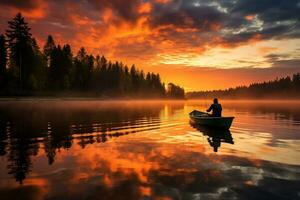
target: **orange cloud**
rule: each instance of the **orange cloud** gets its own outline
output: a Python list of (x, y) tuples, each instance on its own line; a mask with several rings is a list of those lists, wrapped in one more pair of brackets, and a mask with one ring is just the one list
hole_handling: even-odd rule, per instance
[(260, 54), (265, 55), (271, 52), (273, 52), (277, 50), (278, 50), (278, 48), (272, 47), (261, 47), (257, 50), (259, 50)]
[(167, 4), (173, 1), (171, 0), (153, 0), (157, 3), (163, 4)]
[(245, 19), (249, 20), (247, 21), (252, 21), (255, 17), (255, 15), (249, 15), (245, 16)]
[(150, 13), (152, 9), (152, 7), (151, 3), (148, 2), (146, 3), (141, 4), (139, 8), (138, 7), (138, 12), (142, 14), (146, 13)]
[(44, 18), (47, 14), (46, 10), (48, 9), (48, 5), (45, 1), (41, 0), (36, 0), (35, 5), (35, 7), (30, 9), (24, 8), (10, 7), (7, 9), (11, 9), (12, 14), (13, 13), (16, 13), (21, 12), (26, 18), (33, 19), (33, 20), (40, 19)]

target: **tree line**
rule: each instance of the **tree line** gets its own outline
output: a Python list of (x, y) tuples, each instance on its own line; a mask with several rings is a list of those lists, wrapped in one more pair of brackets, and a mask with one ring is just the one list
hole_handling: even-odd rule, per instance
[(168, 86), (167, 91), (167, 95), (171, 98), (181, 98), (185, 97), (185, 92), (183, 88), (172, 83), (169, 83)]
[[(168, 90), (166, 90), (165, 85), (162, 81), (159, 74), (149, 72), (145, 74), (142, 70), (138, 70), (135, 65), (129, 67), (121, 62), (114, 62), (107, 60), (104, 56), (88, 54), (83, 46), (74, 56), (70, 44), (61, 45), (57, 44), (51, 35), (48, 36), (45, 46), (41, 50), (30, 31), (31, 30), (21, 13), (19, 13), (10, 21), (8, 21), (8, 28), (5, 34), (0, 35), (0, 96), (37, 95), (45, 95), (71, 92), (81, 94), (90, 94), (94, 96), (130, 96), (153, 97), (159, 97), (184, 98), (184, 89), (177, 86), (172, 83), (168, 85)], [(182, 89), (179, 95), (178, 88)]]
[(283, 99), (300, 99), (300, 73), (296, 73), (291, 76), (286, 76), (288, 77), (281, 78), (266, 82), (249, 84), (249, 86), (240, 86), (235, 88), (231, 88), (224, 90), (203, 91), (195, 92), (190, 92), (186, 94), (188, 98), (215, 98), (215, 97), (231, 99), (244, 98), (251, 98), (266, 99), (270, 98)]

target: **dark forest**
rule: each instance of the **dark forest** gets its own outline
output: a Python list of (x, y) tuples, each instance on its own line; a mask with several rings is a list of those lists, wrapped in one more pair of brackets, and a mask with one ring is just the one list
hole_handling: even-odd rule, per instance
[(74, 96), (111, 97), (128, 97), (151, 98), (184, 98), (184, 89), (170, 82), (166, 87), (162, 81), (159, 74), (149, 72), (145, 74), (142, 70), (138, 70), (135, 65), (129, 67), (121, 62), (114, 62), (107, 60), (104, 56), (88, 54), (84, 47), (80, 48), (77, 54), (73, 55), (71, 46), (67, 44), (61, 45), (55, 43), (55, 39), (49, 34), (45, 46), (41, 50), (31, 33), (30, 28), (23, 16), (19, 12), (14, 19), (8, 22), (8, 27), (5, 34), (0, 35), (0, 96), (66, 96), (64, 95)]
[(300, 99), (300, 73), (296, 73), (292, 77), (288, 76), (284, 78), (276, 79), (272, 81), (259, 83), (254, 83), (248, 86), (242, 86), (234, 88), (230, 88), (225, 90), (201, 91), (197, 92), (190, 92), (186, 94), (188, 98), (199, 98), (203, 99), (208, 98), (214, 98), (216, 97), (228, 99), (242, 99), (240, 98), (249, 99), (266, 99), (270, 98), (275, 99)]

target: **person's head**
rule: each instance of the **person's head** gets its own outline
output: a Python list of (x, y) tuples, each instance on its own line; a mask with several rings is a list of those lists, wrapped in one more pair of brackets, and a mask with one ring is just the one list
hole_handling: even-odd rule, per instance
[(218, 103), (218, 99), (216, 98), (214, 98), (213, 102), (216, 103)]

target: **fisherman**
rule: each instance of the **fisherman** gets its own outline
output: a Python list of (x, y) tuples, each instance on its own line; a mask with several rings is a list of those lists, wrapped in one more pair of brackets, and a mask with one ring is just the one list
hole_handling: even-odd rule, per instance
[(210, 116), (215, 117), (221, 117), (222, 108), (221, 104), (218, 103), (218, 99), (216, 98), (214, 98), (213, 103), (207, 111), (208, 112), (212, 111), (212, 115)]

